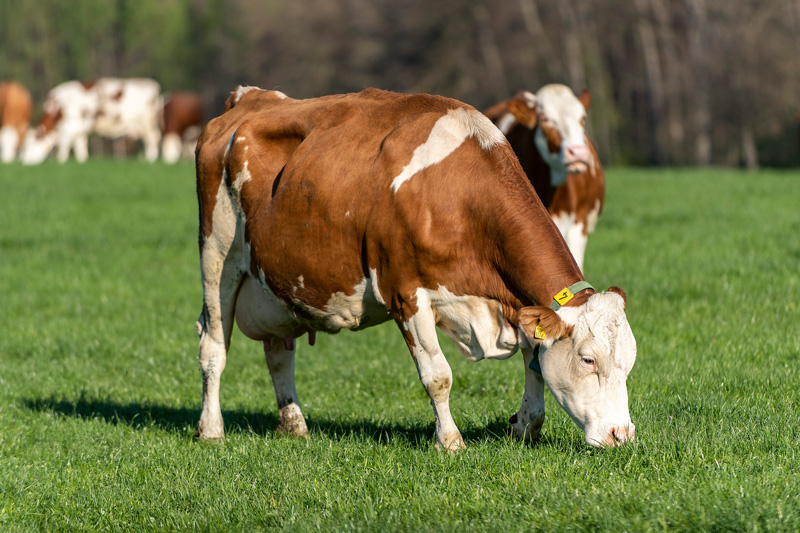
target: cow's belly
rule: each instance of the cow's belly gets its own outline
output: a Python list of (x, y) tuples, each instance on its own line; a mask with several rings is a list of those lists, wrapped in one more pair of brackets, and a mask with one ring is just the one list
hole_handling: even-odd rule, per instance
[(348, 295), (342, 292), (332, 294), (324, 310), (309, 306), (299, 299), (295, 299), (289, 304), (248, 274), (243, 281), (236, 299), (235, 316), (240, 329), (247, 336), (256, 340), (269, 340), (275, 338), (295, 338), (309, 331), (323, 331), (333, 333), (342, 329), (359, 330), (390, 320), (391, 316), (385, 306), (374, 294), (370, 280), (366, 278), (354, 288), (353, 293)]
[(501, 303), (493, 300), (471, 296), (456, 296), (442, 286), (437, 291), (429, 290), (429, 296), (435, 315), (437, 326), (442, 329), (467, 359), (474, 361), (486, 358), (503, 359), (510, 357), (518, 350), (518, 341), (517, 330), (507, 322), (503, 316)]

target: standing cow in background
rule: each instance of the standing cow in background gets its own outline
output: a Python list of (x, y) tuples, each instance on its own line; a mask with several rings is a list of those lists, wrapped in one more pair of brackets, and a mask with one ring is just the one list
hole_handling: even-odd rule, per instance
[(544, 385), (583, 431), (586, 442), (596, 446), (619, 446), (635, 437), (628, 407), (626, 380), (636, 358), (636, 343), (625, 315), (625, 296), (619, 288), (598, 294), (584, 278), (501, 132), (481, 113), (461, 102), (431, 95), (405, 95), (376, 90), (296, 101), (279, 92), (243, 86), (230, 96), (223, 114), (207, 124), (199, 141), (196, 160), (203, 309), (196, 325), (200, 336), (199, 360), (203, 375), (203, 404), (196, 436), (213, 441), (224, 436), (219, 390), (235, 319), (245, 336), (263, 343), (279, 409), (281, 432), (303, 437), (308, 432), (293, 378), (296, 338), (307, 334), (312, 346), (317, 331), (361, 330), (394, 319), (407, 345), (434, 410), (437, 446), (453, 451), (465, 446), (448, 407), (453, 375), (437, 339), (438, 326), (469, 360), (505, 359), (524, 349), (525, 388), (520, 409), (510, 420), (514, 434), (527, 440), (538, 435), (544, 419)]
[(92, 133), (112, 139), (125, 137), (143, 141), (146, 159), (151, 162), (157, 160), (161, 133), (157, 123), (161, 105), (160, 86), (156, 81), (143, 78), (133, 79), (101, 78), (96, 81), (87, 83), (74, 81), (64, 82), (51, 90), (44, 105), (44, 113), (37, 128), (28, 132), (21, 158), (24, 164), (40, 164), (56, 146), (58, 162), (65, 162), (72, 150), (80, 163), (88, 158), (88, 136)]
[(32, 117), (33, 107), (31, 95), (23, 86), (15, 82), (0, 83), (0, 159), (5, 163), (13, 162), (24, 139), (25, 133), (29, 126)]
[(193, 157), (196, 144), (204, 123), (203, 103), (199, 95), (189, 92), (176, 92), (164, 96), (162, 155), (163, 160), (168, 163), (175, 163), (182, 157)]
[(541, 88), (535, 95), (527, 91), (521, 91), (511, 99), (492, 106), (485, 113), (506, 136), (528, 177), (565, 239), (578, 265), (582, 270), (588, 235), (593, 232), (602, 210), (605, 196), (605, 183), (603, 170), (594, 146), (585, 131), (585, 119), (591, 100), (590, 91), (584, 90), (578, 98), (566, 85), (550, 84)]

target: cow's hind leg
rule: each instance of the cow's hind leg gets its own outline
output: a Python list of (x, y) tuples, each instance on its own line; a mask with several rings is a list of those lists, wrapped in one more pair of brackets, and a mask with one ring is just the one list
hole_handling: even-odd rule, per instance
[(534, 357), (533, 348), (526, 348), (522, 350), (525, 367), (525, 386), (521, 406), (518, 412), (509, 419), (513, 433), (518, 437), (524, 440), (532, 440), (538, 437), (545, 418), (544, 387), (544, 382), (541, 375), (529, 367)]
[(272, 342), (264, 341), (264, 349), (267, 363), (273, 383), (279, 411), (280, 422), (276, 433), (299, 437), (307, 437), (308, 429), (300, 405), (296, 389), (294, 372), (295, 368), (295, 344), (294, 339), (277, 339)]
[(203, 383), (202, 411), (195, 436), (201, 440), (218, 441), (224, 437), (224, 427), (219, 399), (219, 392), (221, 376), (226, 364), (227, 352), (230, 342), (233, 318), (233, 308), (236, 286), (229, 290), (233, 295), (213, 301), (207, 299), (197, 324), (197, 328), (200, 338), (198, 360), (202, 371)]
[(421, 289), (417, 293), (418, 312), (399, 325), (404, 332), (406, 341), (416, 364), (421, 382), (429, 396), (434, 413), (436, 426), (436, 446), (449, 451), (455, 451), (465, 448), (462, 437), (452, 417), (449, 406), (449, 395), (452, 383), (452, 371), (439, 345), (436, 333), (435, 321), (428, 296)]
[(203, 399), (201, 416), (195, 436), (205, 440), (220, 440), (225, 435), (219, 399), (219, 391), (221, 375), (224, 369), (233, 326), (236, 299), (243, 274), (240, 264), (240, 251), (233, 238), (233, 232), (227, 233), (221, 230), (218, 234), (206, 240), (201, 257), (201, 267), (204, 295), (203, 310), (197, 324), (197, 328), (200, 338), (198, 358), (203, 378)]

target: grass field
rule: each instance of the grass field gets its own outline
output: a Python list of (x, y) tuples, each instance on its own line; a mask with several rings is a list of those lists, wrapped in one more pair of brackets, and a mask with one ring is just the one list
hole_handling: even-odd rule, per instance
[(587, 249), (586, 276), (596, 286), (620, 285), (628, 292), (628, 317), (638, 341), (639, 357), (628, 383), (637, 441), (622, 449), (600, 450), (585, 446), (582, 433), (547, 394), (548, 413), (540, 442), (528, 447), (507, 436), (507, 420), (519, 407), (523, 382), (522, 358), (469, 364), (448, 342), (442, 343), (455, 374), (450, 405), (469, 449), (459, 454), (438, 453), (433, 446), (433, 414), (401, 336), (392, 323), (363, 332), (319, 337), (315, 347), (299, 343), (296, 380), (312, 436), (304, 440), (275, 437), (277, 408), (260, 346), (235, 334), (220, 394), (228, 435), (223, 445), (206, 445), (191, 440), (200, 411), (201, 385), (194, 323), (201, 308), (193, 166), (93, 160), (84, 165), (0, 166), (0, 530), (249, 531), (253, 530), (330, 531), (799, 530), (800, 522), (800, 172), (709, 170), (609, 170), (607, 208)]

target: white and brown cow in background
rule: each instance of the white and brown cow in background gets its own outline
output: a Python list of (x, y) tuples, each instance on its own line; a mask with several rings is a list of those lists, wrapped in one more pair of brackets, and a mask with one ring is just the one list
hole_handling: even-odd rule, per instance
[(35, 129), (28, 132), (21, 158), (24, 164), (38, 164), (45, 160), (55, 146), (58, 162), (65, 162), (72, 150), (78, 162), (84, 162), (88, 156), (88, 136), (93, 133), (111, 139), (125, 138), (143, 141), (146, 159), (151, 162), (157, 160), (161, 135), (158, 122), (161, 107), (160, 86), (156, 81), (144, 78), (121, 79), (117, 78), (101, 78), (94, 82), (67, 81), (50, 90), (44, 106), (44, 112), (39, 124)]
[(164, 96), (163, 121), (162, 159), (168, 163), (175, 163), (182, 157), (193, 157), (196, 144), (204, 122), (203, 102), (199, 94), (188, 92), (175, 92)]
[(508, 358), (523, 348), (526, 385), (520, 409), (510, 420), (516, 436), (528, 439), (538, 435), (544, 419), (544, 384), (583, 431), (588, 444), (616, 446), (632, 439), (635, 431), (629, 415), (626, 379), (636, 358), (636, 344), (624, 312), (625, 296), (618, 288), (599, 294), (589, 287), (501, 132), (481, 113), (460, 101), (429, 95), (404, 95), (372, 89), (353, 94), (294, 100), (279, 92), (241, 86), (228, 100), (224, 113), (207, 124), (197, 146), (197, 181), (200, 221), (199, 239), (204, 302), (198, 324), (200, 365), (203, 376), (203, 406), (196, 437), (215, 440), (225, 435), (218, 394), (235, 319), (244, 335), (263, 343), (280, 413), (279, 432), (300, 436), (308, 434), (293, 378), (296, 339), (307, 333), (312, 346), (317, 331), (358, 330), (394, 319), (406, 342), (434, 410), (437, 446), (453, 451), (465, 445), (448, 407), (453, 375), (436, 338), (437, 325), (469, 360)]
[(557, 84), (543, 86), (536, 94), (523, 90), (511, 99), (492, 106), (485, 113), (506, 136), (533, 186), (564, 237), (578, 265), (582, 270), (588, 235), (593, 232), (603, 208), (605, 193), (604, 173), (594, 146), (585, 131), (586, 112), (590, 106), (591, 98), (589, 91), (585, 90), (577, 97), (568, 86)]
[(14, 160), (23, 142), (25, 134), (29, 126), (32, 117), (33, 107), (31, 95), (22, 85), (16, 82), (0, 83), (0, 160), (5, 163), (9, 163)]

